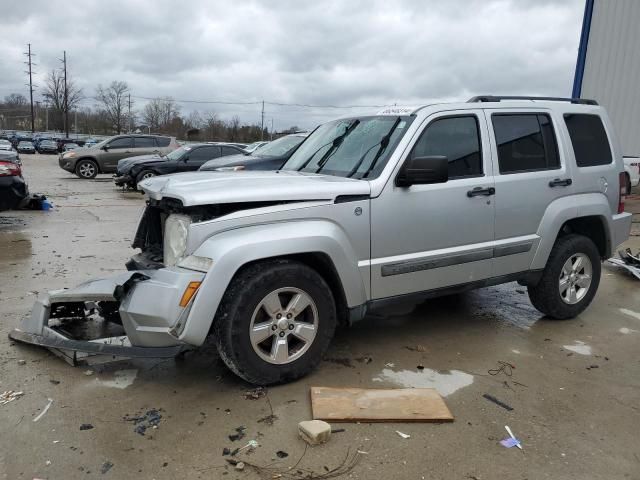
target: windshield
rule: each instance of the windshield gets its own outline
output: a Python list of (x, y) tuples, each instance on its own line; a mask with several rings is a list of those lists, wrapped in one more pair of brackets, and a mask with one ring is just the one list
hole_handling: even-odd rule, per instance
[(375, 178), (380, 174), (391, 154), (414, 118), (409, 116), (371, 116), (338, 120), (321, 125), (291, 157), (283, 166), (281, 170), (294, 170), (338, 176), (358, 178)]
[(190, 150), (192, 149), (189, 147), (182, 146), (166, 155), (166, 158), (170, 160), (175, 161), (179, 160), (184, 154)]
[(298, 146), (306, 137), (296, 135), (294, 136), (286, 136), (273, 141), (265, 145), (254, 152), (255, 155), (262, 157), (273, 157), (286, 156), (292, 150)]

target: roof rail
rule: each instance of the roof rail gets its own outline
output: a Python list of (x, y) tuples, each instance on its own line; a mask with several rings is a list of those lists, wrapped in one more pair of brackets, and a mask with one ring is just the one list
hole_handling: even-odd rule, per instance
[(597, 101), (590, 99), (573, 98), (555, 97), (533, 96), (503, 96), (483, 95), (481, 96), (475, 96), (469, 99), (467, 103), (486, 102), (499, 102), (503, 100), (534, 100), (553, 101), (570, 102), (575, 104), (594, 105), (598, 105)]

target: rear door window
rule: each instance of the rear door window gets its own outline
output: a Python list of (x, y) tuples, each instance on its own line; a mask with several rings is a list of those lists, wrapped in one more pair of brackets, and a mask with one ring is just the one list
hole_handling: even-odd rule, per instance
[(492, 114), (492, 121), (495, 137), (498, 148), (498, 159), (500, 174), (506, 174), (524, 172), (556, 169), (560, 168), (560, 163), (556, 139), (550, 117), (545, 114)]
[(135, 137), (135, 148), (155, 148), (156, 146), (156, 142), (154, 137)]
[(601, 119), (598, 115), (588, 114), (565, 114), (564, 118), (571, 140), (577, 165), (579, 167), (587, 167), (601, 165), (606, 165), (612, 163), (612, 156), (609, 141)]
[(233, 147), (227, 146), (221, 146), (222, 152), (221, 156), (226, 156), (231, 155), (238, 154), (242, 153), (240, 149), (237, 149)]
[(168, 137), (156, 137), (156, 140), (159, 147), (165, 147), (169, 146), (170, 142), (171, 139)]

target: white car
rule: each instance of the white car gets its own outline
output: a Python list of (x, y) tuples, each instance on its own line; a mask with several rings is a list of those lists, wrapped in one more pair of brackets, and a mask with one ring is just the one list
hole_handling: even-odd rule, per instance
[(626, 174), (627, 184), (627, 194), (631, 194), (631, 188), (639, 185), (640, 181), (640, 157), (624, 156), (624, 165)]
[(5, 139), (0, 139), (0, 151), (12, 151), (13, 149), (11, 142)]

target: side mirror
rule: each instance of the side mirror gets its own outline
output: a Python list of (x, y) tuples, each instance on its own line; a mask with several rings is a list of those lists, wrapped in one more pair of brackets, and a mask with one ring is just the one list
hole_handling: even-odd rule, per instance
[(109, 150), (109, 146), (108, 145), (104, 145), (104, 146), (100, 148), (106, 152)]
[(444, 183), (448, 181), (448, 158), (445, 156), (425, 156), (423, 157), (417, 157), (408, 159), (396, 179), (396, 185), (400, 187), (408, 187), (415, 184), (427, 184)]

